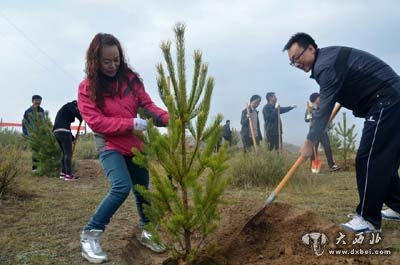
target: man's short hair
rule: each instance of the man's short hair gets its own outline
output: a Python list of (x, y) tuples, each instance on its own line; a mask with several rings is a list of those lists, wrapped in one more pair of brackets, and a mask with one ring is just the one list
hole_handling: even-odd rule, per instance
[(266, 98), (268, 102), (269, 102), (271, 98), (275, 96), (275, 92), (269, 92), (266, 94)]
[(39, 95), (33, 95), (32, 97), (32, 101), (36, 99), (42, 100), (42, 97)]
[(315, 92), (316, 93), (312, 93), (309, 98), (311, 103), (314, 103), (320, 95), (319, 93)]
[(230, 120), (226, 120), (226, 124), (227, 123), (229, 122), (230, 124)]
[(294, 43), (296, 43), (301, 47), (305, 49), (308, 48), (309, 45), (312, 45), (316, 50), (318, 47), (313, 38), (309, 35), (306, 33), (300, 32), (295, 34), (289, 39), (289, 40), (284, 47), (282, 51), (284, 51), (289, 50)]
[(250, 102), (257, 100), (261, 100), (261, 96), (257, 95), (254, 95), (250, 98)]

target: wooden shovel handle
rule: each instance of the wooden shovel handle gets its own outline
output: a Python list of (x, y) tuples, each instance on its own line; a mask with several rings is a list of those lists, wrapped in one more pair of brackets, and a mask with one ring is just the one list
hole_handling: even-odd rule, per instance
[(255, 150), (257, 153), (257, 146), (256, 142), (254, 129), (253, 124), (251, 117), (249, 108), (249, 104), (247, 104), (246, 109), (247, 110), (247, 114), (249, 121), (249, 125), (251, 133), (253, 144)]
[(275, 189), (274, 192), (275, 196), (277, 196), (281, 190), (285, 185), (298, 169), (300, 166), (305, 160), (305, 158), (301, 156), (300, 156), (293, 165), (281, 181)]

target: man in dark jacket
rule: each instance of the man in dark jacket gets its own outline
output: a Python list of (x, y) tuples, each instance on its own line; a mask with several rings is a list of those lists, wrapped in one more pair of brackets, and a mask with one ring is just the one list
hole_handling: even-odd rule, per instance
[[(42, 97), (39, 95), (33, 95), (32, 98), (32, 106), (29, 107), (24, 113), (23, 117), (22, 126), (23, 134), (28, 137), (29, 137), (29, 131), (33, 128), (35, 120), (38, 119), (45, 120), (45, 113), (44, 109), (40, 107), (42, 101)], [(35, 149), (37, 148), (32, 148), (32, 171), (36, 173), (38, 161), (35, 157), (35, 153), (39, 151)]]
[(61, 161), (62, 169), (60, 174), (60, 178), (68, 181), (72, 181), (77, 178), (72, 173), (71, 163), (72, 157), (72, 146), (74, 139), (71, 130), (71, 125), (75, 120), (76, 117), (82, 123), (82, 117), (78, 109), (76, 100), (63, 105), (57, 113), (54, 124), (53, 129), (53, 133), (62, 151)]
[(226, 120), (226, 124), (223, 126), (222, 131), (222, 135), (225, 141), (227, 141), (231, 146), (232, 136), (232, 132), (230, 128), (230, 120)]
[[(280, 107), (277, 103), (277, 98), (274, 92), (269, 92), (266, 94), (267, 104), (264, 106), (263, 111), (264, 125), (266, 136), (267, 141), (269, 146), (269, 150), (278, 150), (279, 146), (282, 146), (282, 122), (279, 115), (288, 112), (297, 107), (294, 105), (287, 107)], [(280, 125), (280, 131), (279, 127)], [(279, 114), (278, 112), (279, 109)]]
[[(369, 53), (353, 48), (337, 46), (328, 47), (319, 49), (312, 37), (305, 33), (298, 33), (291, 37), (284, 48), (288, 53), (290, 64), (306, 72), (311, 71), (311, 76), (320, 86), (320, 100), (319, 109), (314, 113), (313, 122), (301, 151), (303, 157), (310, 157), (315, 143), (319, 140), (326, 127), (331, 113), (336, 102), (351, 110), (356, 117), (365, 118), (364, 126), (356, 159), (356, 171), (357, 183), (360, 201), (357, 208), (355, 218), (341, 226), (346, 229), (356, 233), (363, 232), (371, 232), (380, 230), (382, 217), (391, 220), (400, 220), (400, 179), (398, 173), (400, 157), (400, 77), (391, 67), (380, 59)], [(384, 202), (390, 209), (381, 211)]]
[(250, 124), (249, 120), (251, 119), (253, 127), (256, 144), (259, 145), (260, 141), (262, 141), (262, 136), (260, 128), (260, 124), (258, 116), (258, 112), (256, 109), (259, 105), (261, 101), (261, 97), (258, 95), (253, 95), (250, 99), (249, 109), (250, 117), (247, 113), (247, 107), (242, 111), (241, 118), (241, 126), (242, 124), (241, 133), (244, 150), (245, 152), (249, 151), (252, 146), (253, 146), (252, 133), (250, 128)]
[(44, 109), (40, 107), (42, 101), (42, 97), (39, 95), (33, 95), (32, 98), (32, 106), (29, 107), (24, 113), (23, 117), (22, 126), (23, 134), (27, 136), (29, 136), (29, 127), (33, 126), (34, 119), (38, 118), (44, 120), (45, 118), (45, 114)]

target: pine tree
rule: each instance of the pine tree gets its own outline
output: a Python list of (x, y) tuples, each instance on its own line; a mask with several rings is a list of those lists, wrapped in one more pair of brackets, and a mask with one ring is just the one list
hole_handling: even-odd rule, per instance
[(25, 138), (31, 146), (33, 159), (37, 160), (37, 174), (41, 176), (56, 177), (58, 176), (60, 167), (60, 159), (61, 153), (60, 148), (57, 141), (52, 133), (52, 124), (47, 111), (46, 110), (45, 114), (43, 118), (38, 111), (34, 110), (28, 116), (29, 121), (24, 120), (24, 125), (25, 124), (29, 134), (29, 136), (25, 136)]
[(354, 134), (355, 124), (353, 124), (349, 129), (347, 126), (346, 114), (344, 111), (343, 115), (343, 119), (342, 121), (343, 125), (340, 123), (338, 123), (338, 128), (334, 128), (337, 135), (340, 140), (340, 148), (341, 152), (340, 153), (342, 158), (344, 162), (344, 169), (348, 169), (348, 162), (350, 155), (351, 154), (355, 152), (355, 146), (357, 134), (355, 132)]
[(332, 152), (336, 158), (339, 154), (341, 143), (341, 141), (338, 135), (335, 133), (336, 125), (335, 123), (331, 123), (327, 132), (328, 133), (329, 141), (331, 146)]
[[(165, 73), (163, 63), (157, 65), (158, 76), (157, 80), (160, 97), (168, 108), (169, 116), (168, 133), (163, 135), (154, 127), (150, 120), (144, 147), (142, 154), (135, 150), (134, 162), (149, 168), (152, 181), (152, 190), (148, 191), (140, 186), (136, 187), (144, 196), (151, 206), (145, 207), (145, 213), (150, 217), (151, 223), (161, 225), (172, 237), (175, 242), (171, 245), (173, 258), (184, 264), (189, 264), (196, 259), (207, 237), (217, 228), (218, 217), (218, 206), (223, 202), (222, 195), (229, 182), (230, 178), (222, 175), (227, 166), (227, 144), (223, 145), (217, 153), (213, 152), (221, 132), (220, 126), (222, 115), (217, 115), (213, 122), (207, 126), (207, 121), (210, 109), (210, 103), (214, 86), (214, 79), (207, 76), (208, 66), (202, 62), (202, 54), (198, 49), (194, 53), (194, 69), (191, 90), (187, 90), (184, 39), (185, 25), (178, 23), (174, 28), (176, 40), (176, 66), (171, 57), (171, 41), (163, 42), (161, 46), (169, 76)], [(149, 225), (148, 229), (156, 233), (155, 225)], [(170, 176), (177, 188), (176, 190), (167, 176)]]

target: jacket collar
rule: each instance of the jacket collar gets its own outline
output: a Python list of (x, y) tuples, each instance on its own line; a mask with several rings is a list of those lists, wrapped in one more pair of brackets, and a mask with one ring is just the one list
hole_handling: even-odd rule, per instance
[(317, 61), (320, 49), (318, 48), (317, 47), (315, 54), (315, 58), (311, 69), (312, 69), (311, 73), (310, 78), (315, 79), (315, 65)]

